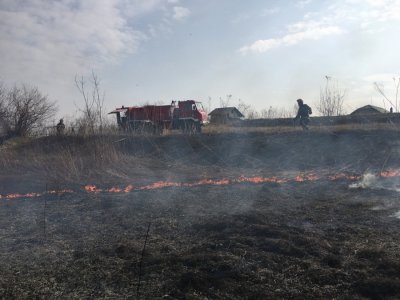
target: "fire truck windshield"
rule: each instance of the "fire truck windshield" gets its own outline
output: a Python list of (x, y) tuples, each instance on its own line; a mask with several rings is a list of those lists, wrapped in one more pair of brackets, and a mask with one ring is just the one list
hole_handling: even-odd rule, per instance
[(197, 109), (203, 111), (204, 110), (203, 106), (201, 102), (196, 102), (196, 105)]

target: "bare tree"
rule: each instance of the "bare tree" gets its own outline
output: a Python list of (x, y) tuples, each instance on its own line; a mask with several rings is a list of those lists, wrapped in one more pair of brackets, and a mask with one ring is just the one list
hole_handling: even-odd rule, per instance
[(89, 88), (86, 80), (82, 75), (81, 77), (75, 76), (75, 84), (83, 98), (83, 108), (80, 108), (80, 110), (83, 114), (83, 115), (80, 121), (81, 125), (82, 126), (88, 129), (91, 134), (94, 134), (97, 130), (102, 134), (104, 127), (104, 108), (105, 92), (101, 93), (100, 81), (97, 75), (92, 71), (90, 79), (90, 83)]
[(247, 112), (248, 113), (244, 116), (248, 119), (256, 119), (260, 118), (260, 114), (259, 113), (255, 108), (251, 107)]
[(261, 118), (265, 119), (269, 119), (276, 118), (276, 111), (277, 113), (276, 109), (271, 106), (267, 109), (262, 109), (260, 113), (261, 117)]
[(344, 109), (343, 105), (346, 92), (339, 87), (337, 82), (331, 82), (331, 77), (325, 75), (326, 81), (325, 88), (321, 88), (320, 93), (320, 100), (317, 105), (317, 109), (322, 116), (333, 116), (340, 115), (344, 114)]
[(0, 145), (1, 143), (3, 138), (9, 130), (8, 125), (5, 121), (6, 115), (7, 117), (6, 108), (6, 90), (2, 82), (0, 82)]
[(237, 109), (247, 118), (248, 112), (252, 109), (251, 105), (249, 105), (245, 103), (240, 99), (239, 98), (238, 103)]
[(392, 78), (394, 83), (395, 89), (395, 94), (393, 98), (391, 99), (388, 97), (385, 91), (385, 87), (383, 83), (374, 82), (374, 86), (377, 91), (383, 98), (383, 103), (386, 110), (386, 103), (387, 103), (393, 108), (395, 112), (399, 112), (399, 104), (398, 99), (400, 84), (400, 75), (398, 78), (394, 77)]
[(258, 111), (253, 107), (251, 105), (247, 104), (240, 99), (238, 99), (238, 105), (237, 107), (240, 112), (244, 115), (246, 119), (256, 119), (260, 117), (260, 115)]
[(55, 115), (57, 109), (55, 103), (48, 100), (47, 96), (45, 96), (35, 87), (30, 87), (24, 84), (20, 86), (15, 85), (13, 88), (9, 89), (1, 87), (0, 96), (0, 116), (5, 124), (10, 135), (21, 136), (29, 135), (29, 134), (43, 126), (45, 122)]
[(232, 98), (232, 94), (228, 94), (227, 96), (226, 94), (226, 98), (225, 101), (222, 97), (218, 98), (220, 99), (220, 107), (223, 108), (229, 107), (230, 102)]
[(292, 115), (295, 115), (297, 111), (297, 106), (296, 104), (293, 111), (288, 110), (284, 108), (278, 108), (271, 106), (267, 109), (262, 109), (260, 113), (260, 117), (266, 119), (285, 118), (290, 118), (294, 116)]
[(6, 113), (6, 95), (7, 93), (5, 88), (2, 82), (0, 82), (0, 118), (1, 120), (5, 119)]

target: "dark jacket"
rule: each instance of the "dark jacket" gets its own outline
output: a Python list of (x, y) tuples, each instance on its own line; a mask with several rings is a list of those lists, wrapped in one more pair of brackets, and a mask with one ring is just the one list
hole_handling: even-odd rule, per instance
[(310, 114), (312, 113), (311, 108), (306, 104), (301, 104), (299, 107), (298, 112), (295, 118), (295, 120), (299, 119), (300, 118), (304, 119), (308, 119)]

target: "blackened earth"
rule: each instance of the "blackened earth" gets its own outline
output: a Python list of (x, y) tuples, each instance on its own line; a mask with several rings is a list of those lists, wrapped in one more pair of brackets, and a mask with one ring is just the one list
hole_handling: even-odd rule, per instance
[[(0, 200), (0, 296), (5, 299), (60, 298), (226, 299), (398, 299), (400, 294), (400, 219), (395, 216), (400, 210), (399, 192), (378, 188), (349, 188), (350, 180), (320, 180), (299, 183), (271, 184), (241, 184), (171, 188), (116, 194), (107, 193), (91, 194), (84, 193), (52, 195), (32, 199)], [(170, 136), (157, 138), (141, 137), (124, 140), (117, 151), (147, 163), (129, 164), (130, 173), (124, 170), (124, 179), (91, 172), (83, 181), (106, 186), (132, 181), (146, 183), (161, 180), (190, 181), (206, 177), (221, 178), (240, 175), (286, 176), (299, 173), (345, 172), (361, 174), (400, 167), (397, 132), (373, 132), (319, 133), (306, 135), (296, 134), (229, 134), (194, 137)], [(2, 172), (3, 194), (26, 188), (40, 190), (49, 174), (35, 176), (35, 170), (20, 173), (26, 184), (17, 179), (17, 174)], [(60, 142), (64, 146), (76, 141), (43, 140), (49, 147)], [(81, 185), (66, 181), (60, 185)], [(20, 156), (28, 149), (17, 149)]]

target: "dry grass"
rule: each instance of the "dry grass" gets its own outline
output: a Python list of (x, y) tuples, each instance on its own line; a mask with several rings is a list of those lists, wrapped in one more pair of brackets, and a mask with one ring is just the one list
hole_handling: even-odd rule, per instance
[[(119, 135), (114, 132), (107, 135), (99, 136), (67, 136), (59, 137), (53, 136), (42, 138), (17, 138), (9, 140), (0, 147), (0, 166), (2, 170), (9, 172), (24, 170), (36, 172), (40, 170), (50, 178), (61, 178), (69, 182), (81, 182), (92, 175), (109, 172), (121, 178), (128, 178), (131, 170), (128, 166), (146, 164), (146, 160), (142, 157), (158, 158), (162, 156), (167, 160), (172, 159), (174, 164), (178, 163), (174, 157), (170, 157), (159, 146), (157, 141), (158, 137), (138, 135)], [(188, 144), (195, 152), (197, 148), (205, 149), (212, 155), (213, 150), (207, 146), (201, 137), (211, 135), (258, 133), (269, 135), (290, 134), (304, 131), (299, 127), (243, 127), (223, 125), (210, 125), (203, 128), (203, 134), (198, 137), (185, 136), (178, 131), (166, 131), (161, 139), (175, 139), (186, 140)], [(330, 133), (352, 131), (374, 131), (378, 130), (393, 131), (399, 131), (400, 126), (392, 124), (353, 124), (351, 125), (323, 126), (310, 126), (309, 134), (318, 133)], [(133, 154), (126, 147), (127, 143), (137, 148), (143, 147), (143, 151), (137, 151)], [(148, 153), (148, 147), (152, 148), (152, 152)], [(181, 159), (185, 157), (181, 155)]]
[[(240, 126), (218, 125), (210, 124), (203, 128), (203, 133), (208, 134), (236, 133), (250, 133), (254, 132), (270, 134), (274, 134), (296, 132), (303, 132), (301, 126), (280, 126), (248, 127)], [(400, 124), (384, 123), (356, 124), (350, 124), (327, 126), (318, 125), (314, 125), (311, 123), (309, 127), (311, 132), (325, 132), (350, 131), (358, 130), (359, 131), (384, 130), (395, 131), (400, 131)]]
[(86, 178), (93, 176), (96, 173), (103, 171), (111, 166), (122, 163), (124, 159), (123, 153), (118, 152), (117, 148), (112, 142), (110, 137), (105, 138), (99, 137), (92, 138), (72, 137), (49, 137), (47, 138), (31, 139), (27, 138), (23, 139), (16, 139), (9, 142), (1, 149), (0, 165), (4, 171), (11, 173), (27, 173), (27, 172), (39, 174), (44, 178), (51, 181), (61, 181), (67, 183), (71, 183), (84, 182)]
[(203, 132), (205, 134), (212, 134), (235, 133), (249, 133), (253, 132), (266, 133), (274, 134), (275, 133), (285, 133), (297, 131), (301, 131), (301, 128), (289, 127), (283, 127), (285, 126), (277, 127), (242, 127), (238, 126), (220, 125), (211, 125), (211, 124), (204, 127)]
[[(299, 127), (255, 127), (209, 126), (205, 127), (202, 135), (184, 135), (176, 131), (168, 132), (162, 136), (109, 135), (97, 136), (54, 136), (38, 138), (21, 138), (9, 140), (0, 147), (0, 176), (29, 176), (43, 182), (42, 187), (49, 182), (56, 186), (95, 183), (110, 185), (132, 183), (132, 178), (145, 181), (149, 176), (162, 180), (163, 178), (196, 180), (200, 177), (212, 177), (218, 174), (222, 176), (235, 176), (247, 169), (246, 173), (257, 174), (276, 165), (278, 160), (282, 160), (280, 164), (283, 173), (289, 155), (291, 160), (296, 161), (301, 154), (292, 150), (302, 146), (303, 140), (307, 138), (310, 149), (318, 155), (308, 162), (303, 159), (301, 168), (316, 167), (326, 160), (322, 158), (326, 150), (318, 146), (321, 143), (333, 143), (328, 136), (340, 132), (348, 132), (356, 137), (361, 132), (369, 132), (382, 130), (393, 135), (398, 131), (398, 127), (390, 124), (358, 125), (350, 125), (312, 127), (306, 136)], [(347, 141), (342, 142), (343, 153), (337, 159), (330, 153), (329, 162), (335, 164), (347, 156), (345, 149), (351, 148)], [(353, 166), (362, 164), (356, 161), (345, 163)], [(275, 154), (267, 152), (269, 156), (265, 156), (264, 151), (274, 151), (280, 149)], [(378, 155), (373, 158), (377, 163), (381, 163)], [(384, 148), (381, 155), (388, 155)]]

